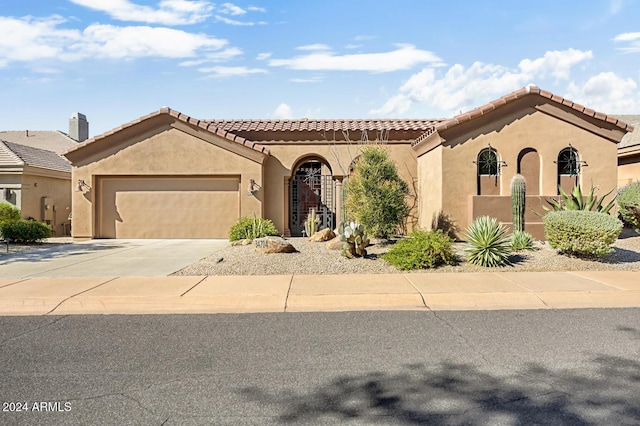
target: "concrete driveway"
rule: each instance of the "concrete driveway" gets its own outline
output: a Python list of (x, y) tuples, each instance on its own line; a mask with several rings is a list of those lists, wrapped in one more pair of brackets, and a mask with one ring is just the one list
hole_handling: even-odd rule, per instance
[(226, 239), (127, 239), (109, 240), (105, 239), (54, 245), (29, 251), (5, 255), (0, 258), (0, 278), (55, 277), (96, 277), (157, 276), (168, 275), (206, 257), (229, 244)]

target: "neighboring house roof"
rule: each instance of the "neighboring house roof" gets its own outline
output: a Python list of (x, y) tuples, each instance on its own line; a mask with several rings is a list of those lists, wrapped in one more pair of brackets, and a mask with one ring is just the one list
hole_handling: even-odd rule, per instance
[(105, 133), (96, 136), (81, 143), (78, 143), (73, 147), (63, 152), (64, 155), (71, 153), (85, 147), (93, 144), (119, 132), (125, 129), (132, 127), (137, 124), (155, 117), (167, 114), (181, 121), (203, 129), (209, 132), (225, 139), (261, 153), (268, 155), (269, 151), (266, 147), (246, 139), (218, 126), (210, 121), (200, 120), (188, 116), (180, 112), (167, 107), (164, 107), (157, 111), (122, 125)]
[(59, 154), (78, 144), (77, 142), (64, 133), (59, 131), (36, 131), (27, 130), (23, 131), (0, 131), (0, 140), (6, 141), (26, 146), (55, 152)]
[(517, 100), (532, 95), (538, 95), (554, 102), (570, 108), (587, 117), (591, 117), (614, 125), (626, 132), (632, 132), (633, 126), (614, 116), (594, 111), (581, 105), (547, 91), (541, 89), (536, 86), (527, 86), (470, 111), (440, 122), (433, 126), (413, 142), (413, 146), (420, 144), (432, 134), (437, 132), (439, 133), (483, 116)]
[(634, 126), (634, 130), (626, 134), (622, 139), (618, 146), (619, 149), (622, 149), (640, 145), (640, 115), (616, 115), (619, 119)]
[(28, 166), (45, 169), (66, 172), (71, 172), (71, 166), (68, 161), (55, 152), (0, 140), (0, 167), (5, 166)]
[(369, 131), (389, 130), (404, 131), (423, 131), (431, 127), (442, 120), (436, 119), (311, 119), (303, 118), (305, 119), (287, 120), (212, 120), (210, 122), (223, 129), (231, 132), (254, 131), (276, 132), (295, 131), (313, 132), (332, 131), (360, 131), (364, 130)]

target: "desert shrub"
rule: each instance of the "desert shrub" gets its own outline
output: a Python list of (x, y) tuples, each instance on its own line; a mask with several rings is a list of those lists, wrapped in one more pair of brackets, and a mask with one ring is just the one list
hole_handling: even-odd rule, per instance
[(533, 239), (532, 235), (524, 231), (514, 231), (510, 238), (510, 243), (512, 251), (533, 250), (534, 239)]
[(559, 211), (550, 212), (543, 217), (546, 238), (550, 245), (561, 253), (580, 255), (591, 255), (600, 256), (612, 251), (610, 246), (617, 240), (622, 228), (622, 222), (610, 215), (603, 213), (588, 211)]
[(634, 228), (636, 231), (640, 232), (640, 181), (636, 181), (625, 186), (619, 189), (617, 199), (618, 205), (618, 209), (623, 221)]
[(51, 229), (47, 224), (40, 222), (20, 219), (16, 221), (9, 221), (0, 223), (0, 232), (5, 239), (9, 239), (13, 242), (26, 243), (30, 243), (39, 242), (51, 236)]
[(440, 230), (426, 232), (421, 230), (417, 230), (412, 232), (409, 236), (397, 242), (382, 258), (397, 268), (403, 270), (433, 268), (445, 264), (455, 264), (457, 260), (452, 246), (453, 240)]
[(0, 223), (11, 221), (16, 221), (21, 219), (21, 214), (20, 210), (16, 207), (8, 203), (2, 202), (0, 204)]
[(592, 186), (585, 200), (582, 192), (580, 184), (575, 185), (571, 194), (567, 194), (562, 188), (558, 188), (561, 196), (561, 200), (551, 199), (546, 202), (552, 207), (550, 208), (543, 206), (543, 209), (547, 211), (576, 210), (597, 211), (595, 212), (607, 213), (612, 209), (615, 204), (615, 195), (607, 204), (603, 204), (606, 197), (611, 194), (612, 190), (608, 192), (599, 199), (595, 192), (595, 188)]
[(490, 267), (501, 266), (507, 263), (508, 257), (511, 251), (511, 246), (506, 227), (495, 219), (488, 216), (482, 216), (475, 219), (473, 223), (467, 228), (466, 233), (467, 247), (464, 249), (467, 254), (467, 259), (470, 263), (482, 266)]
[(250, 239), (261, 238), (267, 236), (277, 236), (279, 233), (274, 224), (268, 219), (257, 218), (254, 216), (253, 218), (243, 217), (229, 229), (229, 241), (235, 241), (245, 239)]
[(347, 215), (352, 219), (365, 226), (370, 235), (377, 238), (388, 238), (407, 218), (409, 210), (405, 197), (409, 194), (408, 184), (399, 177), (396, 165), (390, 160), (387, 151), (380, 147), (370, 146), (363, 148), (362, 153), (356, 163), (353, 175), (348, 179), (346, 187), (347, 193), (345, 204)]

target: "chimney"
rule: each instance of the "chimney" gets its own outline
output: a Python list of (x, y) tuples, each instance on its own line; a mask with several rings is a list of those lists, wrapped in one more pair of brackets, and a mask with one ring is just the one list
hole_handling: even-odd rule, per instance
[(89, 138), (89, 124), (87, 120), (85, 115), (77, 112), (72, 114), (69, 120), (69, 136), (78, 142), (82, 142)]

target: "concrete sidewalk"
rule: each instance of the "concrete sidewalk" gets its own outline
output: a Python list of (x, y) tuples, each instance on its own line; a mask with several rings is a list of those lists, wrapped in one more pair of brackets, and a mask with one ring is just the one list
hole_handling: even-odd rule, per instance
[(640, 272), (619, 271), (584, 272), (413, 273), (409, 274), (349, 275), (211, 276), (97, 277), (37, 278), (0, 278), (0, 315), (133, 314), (278, 312), (386, 310), (491, 310), (640, 307)]

